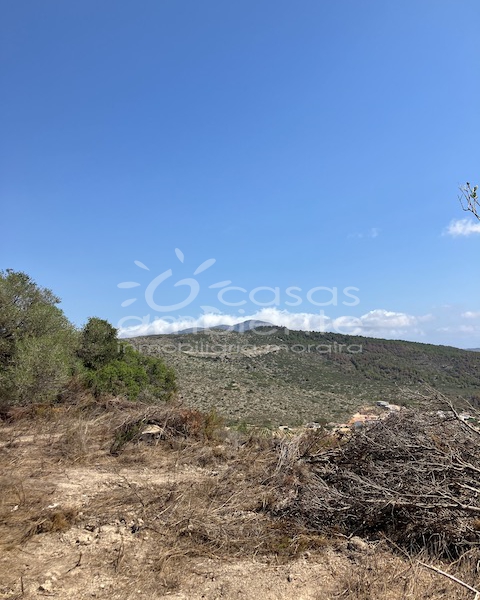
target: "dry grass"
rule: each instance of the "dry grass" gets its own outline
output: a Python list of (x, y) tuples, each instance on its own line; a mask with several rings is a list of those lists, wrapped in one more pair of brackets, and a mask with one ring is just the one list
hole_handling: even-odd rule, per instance
[[(234, 451), (227, 444), (211, 446), (201, 445), (195, 441), (173, 451), (176, 465), (214, 469), (200, 474), (196, 477), (159, 485), (151, 484), (141, 488), (125, 479), (125, 487), (98, 495), (88, 509), (87, 515), (98, 520), (98, 526), (118, 517), (119, 513), (126, 510), (142, 517), (142, 528), (159, 536), (163, 544), (175, 549), (168, 562), (174, 561), (173, 556), (206, 556), (218, 558), (275, 555), (279, 558), (292, 558), (308, 550), (323, 548), (327, 543), (324, 536), (295, 527), (287, 520), (275, 520), (265, 510), (269, 493), (268, 484), (272, 467), (275, 463), (275, 452), (273, 444), (268, 452), (256, 440), (250, 439), (242, 447)], [(134, 445), (123, 453), (123, 458), (132, 455), (136, 461), (138, 450)]]
[(428, 599), (441, 600), (448, 598), (452, 600), (474, 600), (475, 594), (444, 576), (426, 568), (421, 563), (428, 564), (445, 571), (472, 586), (479, 583), (478, 568), (480, 555), (478, 550), (468, 552), (460, 559), (447, 566), (442, 562), (435, 560), (425, 552), (412, 556), (401, 553), (397, 554), (391, 552), (391, 544), (381, 543), (367, 553), (356, 553), (352, 561), (352, 568), (338, 579), (333, 597), (349, 600), (368, 600), (375, 598), (386, 600)]
[(0, 498), (0, 545), (8, 549), (23, 544), (31, 537), (40, 534), (67, 530), (75, 521), (78, 511), (73, 507), (59, 507), (49, 503), (54, 488), (42, 482), (10, 475), (3, 478), (0, 482), (1, 493)]
[[(318, 526), (318, 511), (312, 524), (302, 511), (291, 511), (307, 493), (316, 495), (318, 505), (328, 488), (312, 487), (312, 474), (319, 464), (309, 458), (348, 452), (320, 432), (285, 439), (228, 432), (217, 418), (176, 407), (126, 406), (113, 400), (100, 406), (84, 402), (24, 416), (0, 428), (0, 455), (4, 476), (0, 484), (0, 545), (7, 551), (6, 560), (0, 563), (0, 581), (9, 581), (9, 599), (19, 595), (19, 581), (25, 588), (23, 597), (34, 597), (45, 571), (43, 564), (53, 552), (59, 572), (57, 598), (78, 597), (78, 589), (68, 577), (72, 569), (85, 587), (102, 597), (96, 573), (105, 581), (105, 598), (156, 598), (160, 594), (180, 594), (179, 598), (204, 598), (285, 597), (367, 599), (472, 598), (472, 592), (420, 565), (419, 560), (439, 566), (473, 586), (479, 585), (477, 549), (465, 553), (455, 562), (442, 561), (437, 557), (409, 553), (377, 533), (374, 542), (357, 542), (346, 529)], [(163, 436), (150, 445), (138, 441), (143, 425), (162, 423)], [(244, 573), (258, 565), (249, 583), (253, 595), (242, 595)], [(112, 455), (112, 442), (118, 441), (119, 434), (125, 438)]]

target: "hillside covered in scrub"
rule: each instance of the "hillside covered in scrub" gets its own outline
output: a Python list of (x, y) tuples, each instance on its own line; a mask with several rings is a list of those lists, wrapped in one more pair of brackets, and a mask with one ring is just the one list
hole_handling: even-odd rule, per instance
[(155, 403), (172, 399), (175, 395), (186, 405), (206, 411), (214, 409), (232, 423), (246, 423), (258, 425), (300, 425), (310, 422), (342, 422), (361, 407), (387, 401), (407, 406), (417, 406), (422, 403), (422, 391), (426, 386), (445, 395), (460, 407), (467, 403), (474, 406), (480, 405), (480, 353), (443, 346), (324, 333), (295, 331), (259, 324), (243, 332), (234, 330), (216, 330), (119, 340), (115, 329), (106, 321), (92, 316), (80, 331), (72, 325), (59, 307), (59, 300), (52, 292), (37, 285), (28, 275), (10, 270), (0, 275), (0, 403), (3, 407), (64, 401), (77, 389), (89, 390), (97, 397), (108, 394), (138, 401)]
[(342, 421), (362, 406), (384, 401), (416, 406), (422, 402), (420, 391), (427, 386), (439, 391), (460, 405), (467, 401), (474, 405), (480, 405), (480, 354), (445, 346), (326, 333), (295, 331), (272, 327), (260, 328), (243, 333), (213, 330), (194, 333), (150, 336), (128, 339), (129, 343), (144, 355), (160, 357), (177, 372), (179, 392), (186, 404), (208, 411), (214, 407), (231, 420), (267, 425), (296, 425), (312, 421)]

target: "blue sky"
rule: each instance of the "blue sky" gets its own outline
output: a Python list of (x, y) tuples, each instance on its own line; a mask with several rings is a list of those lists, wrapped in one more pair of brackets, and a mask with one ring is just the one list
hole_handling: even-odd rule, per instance
[[(141, 332), (162, 332), (187, 323), (235, 322), (249, 315), (300, 328), (319, 328), (321, 319), (332, 330), (471, 347), (480, 346), (480, 226), (458, 206), (458, 185), (479, 180), (480, 78), (480, 3), (476, 0), (371, 0), (233, 1), (114, 0), (72, 2), (23, 0), (4, 4), (0, 26), (1, 76), (0, 202), (1, 210), (0, 267), (22, 270), (60, 295), (65, 313), (79, 326), (94, 314), (126, 329), (143, 322)], [(195, 269), (210, 257), (217, 262), (194, 276)], [(351, 305), (344, 288), (356, 288), (357, 304)], [(211, 288), (211, 284), (229, 281), (235, 289)], [(173, 274), (157, 285), (151, 283), (170, 268)], [(293, 304), (287, 289), (301, 288)], [(182, 279), (196, 279), (197, 284), (173, 285)], [(117, 287), (122, 282), (138, 282), (136, 288)], [(188, 305), (169, 310), (190, 296)], [(128, 307), (120, 304), (137, 297)]]

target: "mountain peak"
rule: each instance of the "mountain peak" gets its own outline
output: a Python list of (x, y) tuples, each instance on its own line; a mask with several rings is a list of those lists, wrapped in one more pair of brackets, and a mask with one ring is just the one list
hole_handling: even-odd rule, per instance
[(178, 334), (186, 334), (199, 333), (211, 331), (219, 331), (217, 330), (243, 333), (261, 327), (275, 327), (272, 323), (264, 321), (250, 319), (233, 325), (220, 324), (216, 326), (207, 328), (203, 327), (198, 327), (190, 328), (176, 332)]

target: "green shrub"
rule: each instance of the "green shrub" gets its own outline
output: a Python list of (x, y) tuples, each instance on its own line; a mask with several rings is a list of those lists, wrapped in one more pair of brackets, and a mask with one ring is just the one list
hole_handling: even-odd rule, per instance
[(93, 390), (96, 395), (107, 393), (119, 396), (126, 396), (129, 400), (134, 400), (138, 398), (140, 391), (148, 385), (148, 378), (147, 374), (141, 365), (132, 365), (120, 360), (115, 360), (96, 370), (91, 370), (86, 373), (86, 381)]
[(73, 326), (57, 306), (59, 299), (53, 295), (51, 291), (40, 287), (26, 274), (9, 270), (0, 273), (0, 403), (8, 405), (54, 401), (75, 370), (76, 354), (78, 335)]
[(117, 331), (108, 321), (93, 317), (88, 320), (81, 333), (81, 339), (78, 354), (85, 366), (91, 369), (98, 369), (112, 361), (117, 357), (118, 349)]
[(60, 301), (50, 290), (40, 287), (25, 273), (8, 270), (0, 273), (0, 405), (24, 405), (36, 403), (48, 403), (58, 399), (74, 378), (87, 384), (97, 396), (105, 393), (124, 396), (131, 400), (140, 399), (153, 401), (169, 398), (175, 390), (175, 379), (173, 371), (165, 366), (160, 359), (142, 356), (126, 343), (120, 344), (117, 338), (117, 331), (108, 321), (92, 317), (79, 333), (56, 305)]
[(148, 384), (144, 391), (153, 396), (159, 398), (165, 398), (170, 396), (176, 389), (176, 384), (175, 375), (173, 369), (167, 367), (161, 359), (153, 357), (144, 356), (136, 351), (130, 346), (124, 345), (123, 352), (124, 359), (128, 364), (139, 365), (143, 368), (148, 378)]
[[(115, 358), (101, 365), (100, 357), (108, 356), (108, 348), (104, 353), (100, 344), (96, 346), (96, 358), (92, 361), (90, 353), (86, 367), (85, 380), (97, 396), (105, 393), (120, 396), (124, 396), (130, 400), (139, 400), (152, 402), (169, 399), (176, 388), (174, 372), (163, 363), (160, 359), (156, 358), (143, 356), (126, 343), (120, 343), (115, 337)], [(105, 336), (105, 343), (111, 347), (111, 340), (109, 336)], [(88, 367), (93, 364), (97, 364), (96, 368)]]

